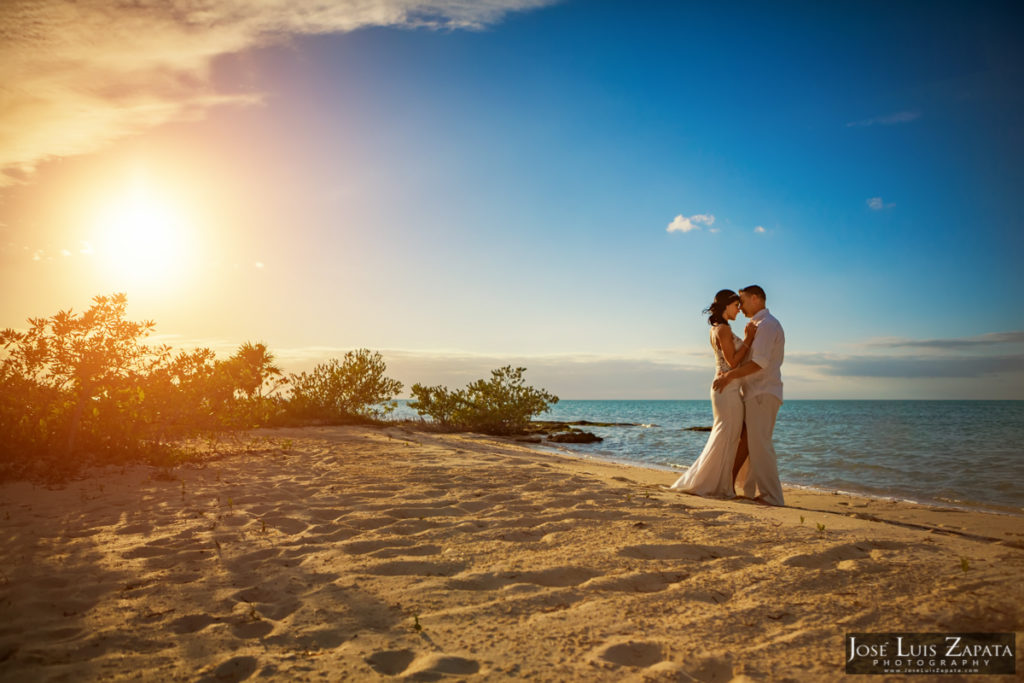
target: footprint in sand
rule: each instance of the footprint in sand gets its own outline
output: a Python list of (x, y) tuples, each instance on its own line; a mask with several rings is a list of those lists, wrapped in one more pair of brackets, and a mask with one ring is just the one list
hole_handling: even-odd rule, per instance
[(297, 647), (309, 650), (330, 650), (338, 647), (349, 639), (347, 635), (339, 629), (330, 628), (307, 632), (300, 635), (295, 636), (293, 642)]
[(749, 523), (752, 519), (750, 516), (723, 511), (713, 510), (694, 510), (690, 516), (701, 521), (704, 526), (734, 526)]
[(648, 560), (682, 560), (703, 561), (745, 554), (732, 548), (691, 544), (666, 544), (664, 545), (647, 545), (627, 546), (619, 551), (619, 556)]
[(268, 526), (276, 529), (288, 535), (292, 535), (301, 533), (307, 530), (310, 526), (307, 522), (284, 516), (264, 516), (262, 520)]
[(335, 508), (321, 508), (317, 509), (313, 509), (309, 512), (311, 516), (315, 521), (327, 523), (333, 522), (347, 513), (347, 510)]
[(521, 573), (515, 581), (535, 584), (546, 587), (566, 587), (575, 586), (595, 577), (600, 573), (585, 567), (563, 566), (538, 571)]
[(457, 656), (440, 653), (431, 653), (418, 657), (410, 650), (393, 650), (374, 653), (365, 660), (376, 672), (388, 676), (401, 676), (413, 680), (435, 680), (451, 676), (462, 676), (476, 674), (481, 670), (478, 661)]
[(582, 584), (582, 588), (605, 591), (610, 591), (634, 593), (652, 593), (662, 591), (688, 578), (690, 575), (682, 573), (641, 572), (614, 576), (602, 576), (596, 577)]
[(511, 530), (501, 531), (488, 535), (488, 538), (514, 543), (528, 543), (537, 542), (543, 539), (549, 532), (538, 529), (513, 529)]
[(261, 617), (277, 621), (285, 618), (301, 608), (301, 603), (293, 597), (279, 592), (268, 586), (253, 586), (237, 592), (232, 597), (236, 602), (244, 604), (249, 607), (250, 620), (255, 621)]
[(172, 632), (179, 634), (188, 634), (197, 632), (220, 620), (207, 614), (193, 614), (181, 617), (170, 623), (169, 627)]
[(258, 639), (267, 636), (274, 628), (273, 624), (267, 621), (261, 620), (256, 620), (252, 621), (246, 621), (232, 625), (231, 630), (234, 635), (241, 639)]
[(907, 547), (903, 544), (891, 542), (875, 541), (871, 542), (851, 543), (837, 545), (822, 551), (804, 554), (798, 554), (787, 557), (781, 561), (782, 565), (817, 569), (831, 568), (845, 561), (871, 559), (873, 551), (881, 549), (894, 549)]
[(724, 592), (716, 589), (708, 590), (703, 590), (697, 589), (683, 592), (681, 596), (684, 600), (693, 601), (704, 602), (712, 604), (722, 604), (729, 601), (733, 595), (727, 591)]
[(397, 676), (407, 669), (411, 663), (415, 660), (415, 653), (410, 650), (388, 650), (374, 653), (364, 660), (378, 673), (389, 676)]
[(622, 667), (645, 668), (653, 666), (665, 660), (667, 647), (655, 641), (625, 640), (606, 644), (596, 649), (591, 656), (591, 660), (599, 664), (618, 666)]
[(412, 662), (408, 669), (404, 672), (406, 676), (414, 680), (435, 680), (440, 677), (469, 675), (478, 673), (480, 669), (479, 663), (473, 660), (457, 656), (432, 653), (418, 658)]
[(448, 587), (459, 590), (480, 590), (485, 591), (494, 590), (515, 584), (532, 584), (545, 587), (558, 588), (577, 586), (599, 575), (599, 572), (584, 567), (562, 566), (530, 572), (476, 573), (457, 576), (448, 582)]
[(256, 658), (249, 656), (240, 656), (229, 659), (208, 672), (200, 679), (200, 683), (233, 683), (247, 679), (255, 672), (257, 664)]

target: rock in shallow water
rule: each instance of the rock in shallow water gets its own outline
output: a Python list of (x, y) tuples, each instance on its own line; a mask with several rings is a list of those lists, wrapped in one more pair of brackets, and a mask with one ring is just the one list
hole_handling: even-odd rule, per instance
[(603, 439), (589, 432), (581, 431), (573, 431), (563, 433), (553, 434), (548, 437), (548, 441), (560, 443), (592, 443), (604, 441)]

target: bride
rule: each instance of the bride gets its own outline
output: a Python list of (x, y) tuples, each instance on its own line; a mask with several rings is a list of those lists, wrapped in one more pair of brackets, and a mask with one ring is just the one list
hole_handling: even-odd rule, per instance
[[(747, 456), (744, 421), (744, 407), (740, 393), (740, 382), (731, 382), (721, 392), (711, 391), (714, 423), (706, 445), (695, 463), (672, 485), (672, 489), (703, 496), (734, 497), (734, 478)], [(745, 330), (746, 339), (742, 340), (732, 332), (728, 321), (736, 320), (740, 307), (740, 298), (733, 290), (723, 289), (716, 294), (713, 302), (703, 313), (709, 314), (708, 321), (711, 326), (710, 341), (715, 357), (717, 375), (736, 367), (746, 358), (756, 333), (756, 326), (748, 324)]]

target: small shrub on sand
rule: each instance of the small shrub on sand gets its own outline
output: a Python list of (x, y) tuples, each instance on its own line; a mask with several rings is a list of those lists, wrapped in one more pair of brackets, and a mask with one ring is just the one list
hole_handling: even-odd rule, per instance
[(304, 372), (290, 375), (291, 393), (288, 403), (288, 412), (296, 418), (324, 420), (331, 422), (348, 422), (356, 418), (377, 418), (392, 412), (396, 405), (394, 399), (402, 389), (402, 383), (385, 376), (386, 365), (380, 353), (364, 349), (347, 352), (342, 360), (334, 359), (316, 366), (311, 373)]
[(463, 389), (452, 391), (443, 386), (425, 387), (417, 383), (410, 389), (415, 400), (409, 404), (421, 415), (427, 415), (444, 428), (455, 430), (467, 430), (499, 435), (521, 433), (533, 416), (544, 413), (549, 406), (558, 402), (559, 398), (543, 390), (539, 390), (525, 385), (523, 377), (526, 368), (506, 366), (492, 371), (490, 380), (477, 380)]

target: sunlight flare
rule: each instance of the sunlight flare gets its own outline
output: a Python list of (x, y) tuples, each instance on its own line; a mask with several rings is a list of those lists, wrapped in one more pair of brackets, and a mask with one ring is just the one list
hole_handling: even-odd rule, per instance
[(98, 230), (102, 237), (96, 250), (103, 255), (113, 275), (134, 287), (157, 288), (169, 287), (185, 273), (191, 260), (189, 250), (189, 224), (181, 210), (165, 197), (155, 192), (143, 182), (136, 182), (122, 194), (112, 199), (107, 208), (100, 213)]

